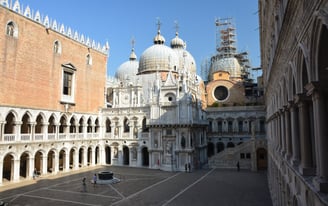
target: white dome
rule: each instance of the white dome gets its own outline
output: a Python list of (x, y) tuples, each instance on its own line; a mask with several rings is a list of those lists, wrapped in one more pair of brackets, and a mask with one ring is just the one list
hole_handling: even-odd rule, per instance
[(133, 81), (137, 78), (136, 77), (138, 70), (139, 62), (135, 59), (137, 59), (137, 57), (134, 52), (134, 50), (133, 49), (130, 55), (129, 61), (127, 61), (120, 65), (116, 72), (115, 77), (122, 81), (127, 81), (125, 80)]
[(175, 38), (172, 39), (170, 44), (171, 46), (171, 48), (185, 48), (185, 43), (182, 39), (178, 37), (178, 33), (177, 32)]
[(212, 60), (211, 70), (211, 74), (218, 71), (224, 71), (229, 72), (231, 77), (240, 77), (241, 75), (241, 67), (238, 61), (235, 57), (229, 57), (227, 58), (219, 58), (213, 61)]
[(179, 65), (179, 59), (177, 55), (171, 48), (166, 46), (162, 44), (155, 44), (144, 51), (140, 58), (139, 67), (138, 73), (146, 73), (158, 71), (169, 71), (171, 70), (176, 71)]
[(178, 37), (178, 33), (176, 33), (176, 37), (171, 40), (171, 47), (177, 54), (179, 58), (179, 68), (182, 69), (186, 69), (192, 73), (196, 74), (196, 65), (195, 61), (193, 57), (186, 49), (186, 45), (184, 41)]
[(180, 49), (176, 48), (177, 49), (173, 49), (177, 54), (179, 58), (179, 68), (183, 69), (184, 68), (191, 72), (192, 73), (196, 74), (196, 65), (195, 61), (193, 57), (187, 50), (179, 48)]

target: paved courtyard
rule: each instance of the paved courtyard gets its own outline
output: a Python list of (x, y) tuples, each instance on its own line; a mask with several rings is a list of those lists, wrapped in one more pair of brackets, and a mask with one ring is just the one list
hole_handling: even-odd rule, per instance
[[(230, 169), (209, 169), (197, 170), (190, 173), (178, 172), (174, 173), (140, 168), (122, 167), (106, 166), (102, 166), (76, 173), (72, 173), (60, 174), (55, 176), (41, 177), (35, 180), (25, 181), (16, 185), (5, 185), (0, 188), (0, 200), (8, 202), (10, 206), (56, 206), (61, 205), (70, 206), (85, 205), (89, 206), (104, 205), (128, 205), (139, 206), (158, 205), (165, 206), (182, 205), (195, 206), (199, 205), (246, 206), (271, 206), (272, 204), (268, 189), (266, 172), (253, 172), (244, 170), (238, 171)], [(121, 179), (121, 182), (110, 185), (95, 185), (91, 184), (92, 176), (99, 171), (110, 171), (114, 172), (114, 177)], [(87, 179), (87, 192), (83, 192), (82, 180), (85, 176)]]

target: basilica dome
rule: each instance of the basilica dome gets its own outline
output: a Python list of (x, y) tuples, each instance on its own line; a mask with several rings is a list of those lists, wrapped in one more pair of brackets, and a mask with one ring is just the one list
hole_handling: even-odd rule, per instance
[(218, 58), (212, 59), (211, 70), (211, 74), (212, 74), (218, 71), (224, 71), (229, 72), (230, 76), (233, 77), (240, 77), (241, 75), (241, 67), (238, 61), (235, 57), (228, 57), (224, 58)]
[(145, 73), (150, 73), (159, 71), (160, 72), (165, 71), (169, 71), (171, 70), (176, 71), (179, 65), (179, 59), (176, 53), (169, 47), (165, 45), (164, 44), (165, 40), (164, 37), (160, 34), (160, 30), (158, 32), (154, 39), (154, 45), (146, 49), (143, 53), (140, 58), (138, 73), (140, 74)]
[(137, 61), (137, 57), (134, 51), (134, 49), (132, 49), (129, 60), (120, 65), (115, 74), (115, 77), (119, 79), (120, 81), (124, 81), (128, 80), (133, 81), (136, 77), (138, 70), (139, 62)]

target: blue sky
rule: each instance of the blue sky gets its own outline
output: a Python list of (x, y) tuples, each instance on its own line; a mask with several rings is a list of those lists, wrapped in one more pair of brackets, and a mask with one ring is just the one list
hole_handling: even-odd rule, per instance
[(90, 38), (104, 45), (108, 40), (110, 47), (110, 51), (107, 68), (109, 75), (114, 76), (115, 72), (120, 65), (128, 60), (131, 50), (131, 40), (135, 39), (135, 51), (139, 60), (143, 51), (144, 51), (153, 44), (153, 38), (156, 34), (157, 30), (157, 21), (160, 20), (161, 24), (161, 34), (165, 37), (167, 46), (169, 46), (171, 39), (175, 37), (175, 22), (178, 22), (179, 28), (179, 37), (187, 42), (187, 49), (192, 55), (196, 62), (199, 75), (202, 62), (215, 53), (216, 41), (216, 35), (215, 18), (228, 18), (232, 17), (236, 26), (237, 40), (237, 47), (239, 51), (248, 51), (252, 67), (260, 67), (260, 58), (258, 20), (258, 0), (252, 0), (159, 0), (155, 1), (151, 0), (95, 0), (91, 1), (81, 0), (19, 0), (25, 9), (28, 4), (35, 13), (38, 9), (42, 16), (48, 15), (50, 19), (55, 20)]

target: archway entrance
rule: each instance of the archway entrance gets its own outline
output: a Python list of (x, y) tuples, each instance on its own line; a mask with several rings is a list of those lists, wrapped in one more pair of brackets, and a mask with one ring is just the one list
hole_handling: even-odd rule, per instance
[(72, 169), (77, 166), (74, 165), (76, 161), (73, 160), (76, 158), (76, 154), (75, 156), (76, 152), (75, 149), (72, 148), (70, 151), (69, 156), (69, 168)]
[(92, 150), (89, 146), (87, 154), (87, 162), (88, 166), (91, 165), (92, 161), (91, 163), (92, 157)]
[(29, 165), (28, 158), (29, 160), (29, 156), (26, 152), (22, 154), (20, 158), (20, 177), (21, 177), (25, 178), (29, 176)]
[(14, 157), (12, 155), (8, 154), (4, 157), (3, 168), (3, 179), (7, 179), (5, 180), (9, 181), (13, 180), (13, 172), (14, 162), (13, 164)]
[(43, 173), (42, 169), (44, 168), (42, 168), (43, 162), (43, 156), (42, 152), (38, 151), (39, 152), (36, 152), (34, 159), (34, 167), (38, 173), (42, 174)]
[(99, 164), (99, 148), (98, 145), (95, 149), (95, 164)]
[(219, 153), (224, 150), (225, 146), (223, 142), (218, 142), (217, 145), (217, 153)]
[(147, 147), (143, 147), (142, 150), (142, 166), (149, 166), (149, 154), (148, 149)]
[(84, 150), (85, 149), (81, 148), (79, 150), (79, 161), (78, 159), (79, 163), (79, 167), (82, 167), (85, 160), (84, 159), (84, 154), (83, 156), (84, 152)]
[(108, 146), (106, 146), (105, 151), (105, 158), (106, 164), (111, 164), (111, 148)]
[(48, 172), (53, 173), (51, 172), (55, 172), (55, 160), (54, 162), (55, 156), (55, 152), (53, 151), (49, 151), (48, 156), (47, 163), (48, 161), (47, 168)]
[(66, 161), (66, 152), (63, 150), (61, 150), (59, 154), (59, 170), (61, 170), (61, 171), (67, 168), (65, 168), (66, 163), (65, 165)]
[(231, 148), (235, 147), (235, 144), (232, 142), (228, 142), (227, 144), (227, 148)]
[(267, 169), (267, 152), (264, 148), (261, 148), (257, 149), (257, 169), (259, 170), (263, 170)]
[(214, 155), (214, 144), (211, 142), (209, 142), (207, 146), (207, 153), (208, 157), (210, 157)]
[(127, 146), (123, 146), (123, 165), (129, 165), (129, 148)]

